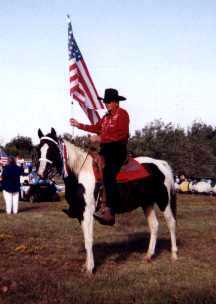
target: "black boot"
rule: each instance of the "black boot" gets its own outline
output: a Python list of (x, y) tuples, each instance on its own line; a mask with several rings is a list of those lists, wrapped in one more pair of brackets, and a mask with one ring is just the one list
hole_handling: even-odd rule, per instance
[(115, 224), (115, 216), (109, 207), (105, 207), (103, 208), (102, 208), (96, 212), (94, 214), (95, 219), (97, 219), (101, 224), (105, 225), (109, 225), (111, 226)]

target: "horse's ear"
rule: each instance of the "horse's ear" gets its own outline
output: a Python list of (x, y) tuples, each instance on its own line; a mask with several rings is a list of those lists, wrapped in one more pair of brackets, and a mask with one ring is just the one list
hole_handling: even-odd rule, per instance
[(42, 131), (40, 130), (42, 129), (38, 129), (38, 134), (39, 138), (40, 138), (44, 136)]
[(56, 138), (57, 138), (57, 135), (55, 130), (52, 126), (51, 131), (51, 135)]

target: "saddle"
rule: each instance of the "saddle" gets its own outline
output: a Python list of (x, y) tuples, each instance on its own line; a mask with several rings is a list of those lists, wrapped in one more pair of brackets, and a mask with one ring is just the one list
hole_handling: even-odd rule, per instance
[[(124, 183), (141, 179), (148, 177), (150, 174), (148, 170), (142, 165), (132, 157), (128, 157), (127, 161), (124, 163), (116, 177), (117, 183)], [(91, 153), (91, 154), (93, 158), (93, 169), (96, 180), (96, 182), (98, 182), (102, 183), (103, 180), (102, 175), (103, 177), (104, 160), (102, 156), (95, 152)]]
[[(127, 161), (124, 163), (116, 177), (117, 183), (127, 183), (127, 182), (139, 180), (147, 177), (150, 176), (150, 173), (146, 167), (142, 165), (133, 158), (132, 157), (128, 157)], [(96, 185), (94, 195), (95, 193), (96, 203), (96, 211), (101, 210), (106, 207), (106, 193), (105, 189), (103, 185), (103, 176), (104, 160), (102, 156), (101, 156), (96, 152), (91, 152), (91, 154), (93, 158), (93, 169), (96, 181)]]

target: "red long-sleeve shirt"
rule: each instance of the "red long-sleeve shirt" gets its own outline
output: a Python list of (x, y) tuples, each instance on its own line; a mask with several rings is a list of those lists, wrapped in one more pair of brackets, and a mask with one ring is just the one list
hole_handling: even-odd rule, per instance
[(129, 135), (129, 116), (126, 110), (123, 109), (119, 107), (113, 114), (109, 112), (102, 117), (98, 122), (97, 124), (93, 125), (91, 125), (79, 124), (79, 128), (86, 131), (99, 134), (101, 138), (101, 143), (106, 143), (118, 141), (123, 141), (127, 142)]

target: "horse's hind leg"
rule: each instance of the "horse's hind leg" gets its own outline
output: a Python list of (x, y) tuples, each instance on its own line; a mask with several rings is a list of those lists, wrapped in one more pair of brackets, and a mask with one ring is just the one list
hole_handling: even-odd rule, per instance
[(150, 240), (148, 250), (145, 256), (145, 260), (150, 261), (152, 257), (153, 257), (155, 253), (155, 249), (157, 240), (159, 223), (158, 222), (154, 208), (152, 206), (147, 208), (146, 209), (145, 207), (144, 212), (146, 216), (150, 232)]
[(178, 252), (176, 241), (176, 221), (172, 212), (172, 211), (169, 204), (163, 213), (168, 227), (169, 229), (171, 240), (171, 246), (172, 258), (173, 260), (177, 260), (177, 250)]

